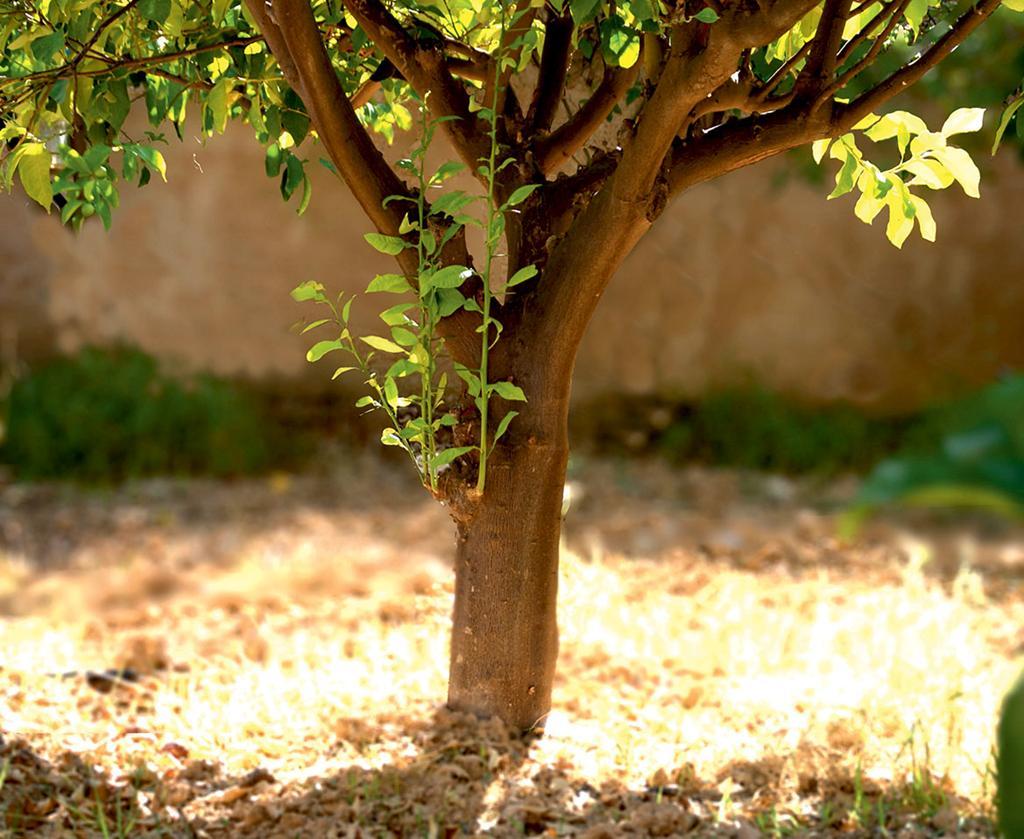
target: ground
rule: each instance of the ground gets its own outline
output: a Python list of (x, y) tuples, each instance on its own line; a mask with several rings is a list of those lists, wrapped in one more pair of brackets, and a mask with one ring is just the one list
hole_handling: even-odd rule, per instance
[(314, 474), (235, 483), (154, 481), (107, 491), (7, 484), (0, 495), (0, 834), (16, 836), (324, 837), (521, 835), (642, 836), (992, 835), (992, 742), (999, 701), (1024, 663), (1024, 529), (984, 519), (898, 515), (874, 524), (848, 544), (837, 539), (835, 514), (851, 486), (693, 469), (674, 470), (645, 461), (585, 461), (573, 465), (560, 594), (561, 651), (552, 712), (544, 736), (520, 741), (495, 722), (480, 722), (444, 711), (451, 587), (449, 521), (403, 472), (370, 456), (346, 455)]

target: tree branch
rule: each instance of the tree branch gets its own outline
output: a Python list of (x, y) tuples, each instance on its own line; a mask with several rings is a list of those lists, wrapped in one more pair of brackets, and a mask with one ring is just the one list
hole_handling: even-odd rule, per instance
[[(435, 118), (446, 118), (443, 129), (461, 159), (474, 173), (489, 146), (486, 135), (480, 130), (477, 120), (470, 110), (468, 94), (462, 84), (450, 72), (444, 52), (444, 42), (439, 42), (436, 48), (422, 46), (408, 33), (380, 0), (344, 0), (345, 6), (374, 43), (399, 70), (406, 80), (427, 103), (427, 107)], [(456, 122), (447, 118), (456, 117)]]
[(847, 130), (890, 99), (921, 79), (926, 73), (948, 56), (1001, 5), (1001, 0), (982, 0), (960, 17), (946, 34), (933, 44), (920, 58), (891, 75), (873, 89), (869, 90), (847, 105), (836, 105), (836, 116), (841, 129)]
[(551, 133), (538, 139), (534, 147), (535, 161), (539, 170), (546, 175), (556, 170), (573, 156), (604, 122), (615, 106), (633, 84), (639, 74), (640, 62), (636, 62), (630, 69), (606, 67), (601, 83), (584, 105), (565, 123)]
[(794, 68), (801, 61), (805, 59), (813, 46), (813, 42), (807, 42), (774, 73), (754, 95), (757, 102), (764, 102)]
[[(373, 224), (383, 233), (396, 236), (404, 214), (396, 202), (384, 207), (385, 199), (393, 195), (409, 195), (407, 188), (392, 170), (357, 119), (353, 108), (342, 88), (327, 53), (308, 0), (274, 0), (275, 21), (269, 18), (263, 0), (246, 0), (286, 77), (303, 100), (310, 118), (338, 171)], [(416, 259), (412, 255), (410, 265), (402, 265), (408, 271)]]
[(900, 0), (892, 0), (886, 2), (864, 27), (858, 32), (846, 43), (842, 47), (838, 55), (837, 63), (840, 67), (858, 46), (873, 34), (882, 21), (891, 15)]
[(573, 30), (572, 18), (567, 9), (560, 15), (550, 8), (545, 26), (545, 37), (537, 82), (527, 116), (527, 124), (532, 132), (550, 130), (567, 76), (571, 52), (571, 42)]
[(296, 67), (295, 62), (276, 21), (269, 16), (268, 5), (264, 0), (245, 0), (246, 6), (256, 23), (266, 43), (278, 64), (286, 80), (298, 96), (305, 101), (305, 96), (301, 79)]
[(669, 194), (674, 196), (696, 185), (719, 177), (727, 173), (819, 139), (837, 135), (839, 131), (837, 125), (822, 114), (805, 116), (797, 104), (761, 117), (752, 117), (713, 129), (695, 140), (678, 144), (671, 157), (667, 178)]
[(820, 21), (805, 65), (796, 82), (796, 99), (803, 99), (814, 96), (828, 86), (832, 79), (836, 68), (837, 54), (841, 44), (843, 31), (850, 12), (852, 0), (825, 0)]
[[(868, 52), (861, 60), (845, 71), (828, 87), (820, 92), (819, 102), (829, 98), (854, 78), (874, 61), (884, 48), (886, 40), (898, 24), (907, 7), (909, 6), (910, 0), (898, 0), (895, 5), (886, 8), (892, 9), (891, 17), (880, 33), (876, 36)], [(873, 26), (877, 20), (878, 15), (868, 25)], [(848, 54), (849, 51), (844, 48), (842, 55)]]

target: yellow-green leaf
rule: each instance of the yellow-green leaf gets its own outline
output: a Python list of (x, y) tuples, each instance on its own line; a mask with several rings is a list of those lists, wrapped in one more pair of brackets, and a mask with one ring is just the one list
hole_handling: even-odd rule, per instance
[(17, 172), (22, 185), (27, 195), (43, 207), (49, 212), (53, 197), (52, 186), (50, 180), (50, 170), (51, 156), (42, 143), (32, 143), (23, 147), (19, 156)]
[(914, 207), (906, 200), (906, 191), (901, 182), (900, 186), (895, 186), (887, 193), (886, 202), (889, 209), (889, 216), (886, 231), (886, 236), (897, 248), (901, 248), (913, 229), (914, 223)]
[(915, 209), (915, 214), (921, 234), (922, 238), (930, 242), (936, 241), (936, 224), (928, 204), (921, 198), (911, 194), (910, 199)]
[(404, 353), (403, 348), (389, 340), (378, 336), (365, 336), (360, 338), (362, 341), (375, 349), (386, 352), (393, 353)]
[(944, 123), (941, 130), (942, 135), (946, 137), (960, 133), (976, 132), (982, 130), (985, 108), (960, 108), (953, 112)]
[(968, 196), (976, 198), (980, 197), (980, 172), (968, 153), (962, 149), (953, 147), (937, 148), (930, 152), (948, 171), (961, 185), (964, 191)]

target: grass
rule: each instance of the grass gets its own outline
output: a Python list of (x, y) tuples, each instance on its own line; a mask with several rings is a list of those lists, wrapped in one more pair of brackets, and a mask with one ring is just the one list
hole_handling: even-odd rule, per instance
[(28, 480), (61, 478), (96, 483), (110, 483), (159, 474), (230, 476), (257, 473), (295, 461), (299, 449), (294, 438), (272, 420), (258, 399), (239, 385), (210, 375), (173, 376), (157, 360), (136, 349), (85, 349), (74, 356), (44, 362), (14, 381), (9, 394), (0, 394), (0, 461), (7, 465), (18, 478)]
[[(17, 836), (326, 836), (358, 826), (365, 836), (663, 835), (732, 836), (744, 829), (775, 837), (840, 834), (993, 836), (991, 758), (998, 704), (1022, 663), (1014, 638), (1024, 619), (1023, 599), (967, 567), (952, 579), (932, 575), (926, 547), (895, 538), (842, 546), (824, 532), (804, 535), (757, 519), (761, 541), (785, 539), (814, 554), (806, 564), (709, 554), (686, 543), (636, 559), (617, 554), (610, 539), (585, 550), (571, 535), (608, 518), (605, 500), (580, 509), (563, 556), (560, 617), (562, 642), (553, 711), (544, 737), (523, 743), (496, 726), (443, 712), (452, 585), (442, 565), (423, 560), (423, 533), (446, 528), (443, 514), (428, 505), (408, 511), (386, 536), (353, 538), (345, 509), (322, 510), (302, 504), (268, 526), (258, 510), (247, 524), (201, 536), (186, 529), (148, 532), (190, 558), (156, 597), (142, 583), (153, 570), (146, 552), (94, 557), (91, 565), (22, 578), (20, 612), (0, 622), (4, 675), (0, 696), (0, 823)], [(141, 670), (143, 680), (99, 694), (80, 680), (48, 676), (71, 668), (129, 665)], [(215, 562), (192, 561), (229, 532), (236, 547)], [(394, 517), (360, 509), (372, 532)], [(754, 510), (714, 513), (733, 523)], [(1018, 549), (1016, 530), (995, 552)]]

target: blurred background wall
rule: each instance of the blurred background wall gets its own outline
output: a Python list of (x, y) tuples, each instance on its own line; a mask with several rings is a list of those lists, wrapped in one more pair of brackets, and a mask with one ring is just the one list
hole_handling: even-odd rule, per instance
[[(900, 252), (886, 242), (881, 220), (871, 229), (854, 218), (851, 200), (825, 201), (830, 186), (799, 177), (790, 161), (769, 163), (698, 188), (673, 205), (626, 263), (602, 302), (578, 360), (575, 392), (578, 400), (613, 391), (690, 398), (746, 379), (815, 402), (850, 401), (889, 412), (913, 408), (950, 392), (982, 384), (1003, 368), (1024, 368), (1024, 246), (1018, 209), (1024, 205), (1024, 171), (1010, 150), (987, 164), (980, 201), (967, 198), (956, 187), (932, 196), (939, 241), (933, 246), (913, 236)], [(169, 183), (122, 190), (122, 205), (108, 234), (98, 222), (75, 234), (17, 194), (0, 198), (0, 349), (7, 359), (33, 360), (89, 344), (129, 343), (186, 368), (329, 389), (327, 371), (309, 368), (303, 357), (308, 340), (290, 327), (308, 313), (287, 296), (297, 282), (314, 278), (332, 289), (362, 290), (374, 273), (391, 267), (361, 239), (367, 225), (352, 200), (326, 169), (313, 166), (314, 198), (303, 219), (280, 199), (275, 181), (263, 175), (262, 152), (242, 126), (204, 146), (194, 137), (167, 149)], [(375, 320), (374, 303), (368, 299), (361, 314), (368, 329)]]

